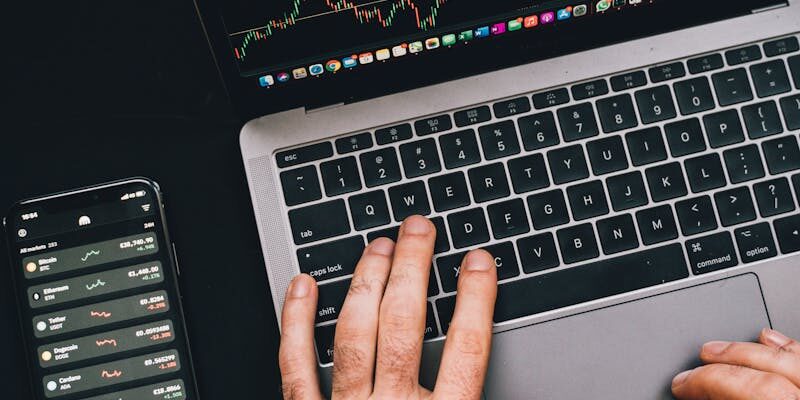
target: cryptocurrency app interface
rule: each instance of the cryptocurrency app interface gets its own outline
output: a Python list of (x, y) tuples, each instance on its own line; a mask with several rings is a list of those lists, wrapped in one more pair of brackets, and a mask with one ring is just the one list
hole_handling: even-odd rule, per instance
[(160, 201), (155, 189), (149, 183), (135, 181), (19, 205), (6, 220), (21, 317), (33, 382), (34, 396), (39, 399), (144, 400), (174, 400), (195, 399), (194, 387), (171, 252), (162, 224)]

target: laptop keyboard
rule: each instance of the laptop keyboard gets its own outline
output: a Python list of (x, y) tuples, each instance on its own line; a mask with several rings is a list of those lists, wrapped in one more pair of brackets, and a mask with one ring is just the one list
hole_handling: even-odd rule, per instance
[(439, 232), (430, 279), (426, 340), (445, 335), (453, 312), (460, 261), (468, 249), (482, 247), (495, 254), (500, 283), (494, 322), (499, 323), (773, 257), (800, 251), (800, 214), (796, 213), (800, 191), (800, 48), (797, 37), (792, 36), (657, 66), (397, 124), (277, 153), (276, 158), (299, 268), (319, 281), (317, 344), (321, 364), (331, 363), (335, 321), (348, 289), (350, 277), (366, 242), (385, 235), (396, 240), (399, 222), (413, 214), (430, 215)]

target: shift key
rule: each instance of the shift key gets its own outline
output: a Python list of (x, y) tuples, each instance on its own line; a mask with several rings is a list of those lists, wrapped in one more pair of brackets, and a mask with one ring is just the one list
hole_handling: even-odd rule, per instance
[(323, 281), (342, 276), (349, 275), (353, 273), (358, 262), (365, 247), (363, 236), (354, 236), (348, 238), (308, 247), (297, 250), (298, 261), (301, 272), (308, 274), (318, 281)]
[(295, 244), (300, 245), (328, 238), (345, 234), (350, 232), (350, 227), (344, 200), (341, 199), (292, 210), (288, 214)]

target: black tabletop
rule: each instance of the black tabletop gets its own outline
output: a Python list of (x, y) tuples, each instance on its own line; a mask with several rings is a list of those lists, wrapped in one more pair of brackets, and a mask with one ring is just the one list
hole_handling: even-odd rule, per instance
[[(0, 126), (0, 209), (3, 213), (18, 199), (134, 176), (147, 176), (159, 182), (165, 195), (168, 223), (181, 266), (180, 282), (201, 397), (205, 399), (276, 398), (278, 391), (277, 353), (278, 333), (238, 144), (239, 122), (231, 111), (191, 0), (150, 2), (20, 2), (10, 10), (4, 5), (4, 16), (13, 20), (2, 61), (13, 68), (3, 77)], [(0, 382), (4, 399), (30, 399), (14, 298), (12, 294), (6, 244), (2, 241), (0, 259)]]

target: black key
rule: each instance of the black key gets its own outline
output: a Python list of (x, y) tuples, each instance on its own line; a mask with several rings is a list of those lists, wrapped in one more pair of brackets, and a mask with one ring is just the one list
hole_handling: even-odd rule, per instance
[(318, 290), (319, 293), (318, 297), (315, 322), (319, 323), (337, 319), (343, 305), (350, 286), (351, 280), (348, 279), (327, 284), (319, 285)]
[(784, 137), (768, 141), (762, 143), (762, 147), (770, 173), (774, 175), (798, 169), (800, 169), (800, 151), (797, 140), (795, 136), (786, 136)]
[(722, 107), (752, 100), (753, 96), (746, 70), (743, 68), (713, 74), (712, 78), (719, 103)]
[(361, 181), (355, 157), (350, 157), (324, 162), (320, 165), (320, 169), (325, 190), (327, 196), (331, 197), (359, 190), (362, 188)]
[(685, 161), (685, 169), (692, 192), (697, 193), (720, 188), (726, 185), (726, 181), (721, 160), (719, 155), (715, 153), (705, 155), (690, 159)]
[(773, 57), (784, 54), (795, 52), (800, 50), (800, 43), (798, 43), (798, 38), (791, 36), (785, 38), (779, 39), (765, 43), (763, 46), (765, 52), (768, 57)]
[(637, 248), (639, 244), (633, 220), (630, 214), (625, 214), (598, 221), (597, 226), (598, 233), (604, 254), (609, 255)]
[(676, 62), (670, 64), (651, 68), (649, 71), (650, 78), (653, 83), (657, 83), (669, 80), (674, 79), (680, 78), (686, 75), (686, 70), (682, 62)]
[(756, 219), (756, 214), (750, 192), (747, 187), (740, 187), (715, 194), (715, 201), (722, 225), (726, 227), (751, 221)]
[(483, 210), (480, 207), (468, 210), (451, 214), (447, 216), (447, 220), (452, 238), (453, 246), (458, 249), (488, 242), (490, 239), (487, 225)]
[(722, 68), (724, 67), (724, 62), (722, 56), (719, 54), (711, 54), (699, 57), (688, 60), (687, 63), (690, 73), (695, 74), (706, 72)]
[(517, 246), (523, 270), (527, 273), (532, 273), (549, 269), (554, 268), (560, 265), (559, 259), (553, 235), (552, 233), (549, 232), (523, 238), (517, 240)]
[(335, 324), (332, 325), (327, 325), (315, 328), (315, 342), (319, 359), (319, 363), (323, 365), (333, 363), (334, 345), (334, 341), (336, 326)]
[(420, 120), (415, 122), (414, 125), (415, 130), (418, 136), (423, 136), (435, 133), (443, 132), (452, 129), (453, 125), (450, 116), (445, 114)]
[(587, 152), (592, 165), (592, 169), (595, 175), (602, 175), (623, 170), (628, 168), (628, 162), (621, 136), (612, 136), (587, 143)]
[(520, 275), (519, 268), (516, 257), (516, 253), (513, 244), (510, 242), (505, 242), (485, 247), (484, 250), (488, 251), (494, 258), (496, 269), (497, 267), (497, 279), (500, 281), (508, 279)]
[(521, 199), (514, 199), (509, 201), (488, 205), (487, 209), (490, 222), (495, 239), (501, 239), (526, 233), (530, 231), (524, 203)]
[(534, 106), (538, 109), (541, 109), (559, 105), (566, 103), (570, 101), (569, 93), (566, 88), (560, 88), (536, 94), (532, 97)]
[(430, 212), (430, 208), (424, 182), (420, 181), (416, 181), (389, 188), (388, 192), (395, 220), (400, 222), (413, 215), (428, 215)]
[(740, 228), (735, 230), (734, 235), (738, 244), (740, 259), (745, 263), (750, 263), (763, 260), (777, 256), (778, 253), (769, 223), (763, 222), (752, 226)]
[(536, 150), (556, 145), (560, 143), (559, 135), (556, 126), (554, 117), (552, 112), (545, 112), (519, 118), (518, 123), (523, 143), (525, 150), (530, 151)]
[(690, 236), (714, 230), (718, 228), (718, 226), (711, 199), (708, 195), (701, 197), (687, 200), (676, 203), (675, 208), (680, 225), (684, 236)]
[(316, 170), (316, 168), (312, 165), (296, 169), (282, 172), (280, 176), (285, 200), (287, 205), (291, 206), (321, 199), (322, 195)]
[(505, 169), (502, 163), (496, 163), (476, 168), (470, 169), (468, 173), (474, 199), (478, 203), (489, 201), (509, 196), (510, 192)]
[(544, 229), (568, 223), (569, 217), (563, 192), (560, 190), (552, 190), (552, 191), (536, 194), (528, 197), (527, 201), (534, 227), (538, 230)]
[(515, 193), (519, 194), (545, 188), (551, 185), (546, 168), (544, 158), (541, 154), (532, 154), (530, 155), (513, 159), (508, 162), (508, 168), (512, 183)]
[(599, 257), (599, 252), (594, 230), (590, 223), (565, 228), (557, 231), (557, 236), (563, 259), (565, 264), (571, 264)]
[(700, 123), (700, 121), (696, 118), (685, 120), (665, 125), (665, 133), (673, 157), (681, 157), (687, 155), (694, 154), (706, 150), (706, 143)]
[(354, 228), (357, 230), (364, 230), (383, 225), (389, 224), (391, 220), (387, 203), (384, 192), (381, 190), (351, 196), (348, 200), (353, 221)]
[(757, 179), (763, 178), (765, 174), (760, 154), (757, 145), (753, 144), (735, 149), (725, 151), (723, 154), (728, 173), (731, 183), (735, 184)]
[[(328, 238), (345, 234), (350, 232), (350, 227), (344, 200), (339, 199), (327, 202), (290, 210), (288, 214), (295, 244), (300, 245)], [(325, 216), (325, 218), (320, 218), (320, 216)]]
[(626, 139), (631, 159), (634, 166), (640, 166), (662, 161), (667, 160), (667, 152), (661, 130), (658, 126), (645, 129), (626, 134)]
[(492, 160), (520, 153), (519, 142), (515, 126), (513, 121), (509, 120), (489, 125), (479, 127), (479, 133), (485, 159)]
[(400, 146), (400, 153), (403, 164), (406, 177), (410, 179), (434, 173), (441, 171), (441, 166), (438, 154), (438, 150), (434, 139), (426, 139), (418, 141), (404, 144)]
[(781, 99), (781, 107), (783, 111), (784, 116), (787, 128), (790, 130), (800, 130), (800, 95), (793, 96)]
[(606, 214), (609, 212), (608, 204), (602, 183), (600, 180), (569, 187), (567, 193), (569, 199), (573, 217), (577, 221), (582, 220)]
[(435, 314), (432, 305), (429, 301), (427, 304), (426, 319), (426, 323), (423, 340), (427, 340), (435, 338), (439, 336), (438, 328), (437, 327), (435, 318)]
[(732, 267), (738, 265), (738, 258), (729, 232), (725, 231), (707, 236), (694, 239), (686, 242), (686, 250), (689, 256), (690, 263), (692, 270), (695, 275), (699, 275)]
[(553, 176), (553, 181), (557, 184), (569, 183), (578, 180), (589, 178), (589, 172), (583, 150), (579, 144), (574, 146), (566, 147), (555, 150), (552, 150), (547, 153), (548, 162)]
[(375, 135), (377, 144), (381, 145), (398, 142), (411, 139), (413, 135), (411, 125), (407, 123), (399, 125), (376, 130)]
[(354, 236), (351, 237), (305, 248), (298, 249), (296, 253), (301, 273), (308, 274), (318, 281), (323, 281), (347, 275), (353, 274), (355, 268), (365, 247), (363, 236)]
[(778, 59), (764, 63), (751, 66), (750, 71), (756, 91), (757, 95), (762, 98), (788, 92), (792, 89), (788, 74), (783, 60)]
[(615, 132), (636, 127), (638, 123), (635, 112), (633, 102), (629, 94), (625, 94), (603, 99), (597, 101), (597, 107), (603, 131), (607, 133)]
[(748, 133), (748, 136), (752, 139), (757, 139), (781, 133), (783, 132), (783, 128), (777, 105), (773, 100), (767, 102), (750, 105), (742, 108), (742, 113)]
[(472, 129), (462, 131), (444, 135), (439, 138), (442, 154), (445, 166), (449, 169), (453, 169), (480, 162), (481, 158), (475, 133)]
[[(437, 233), (434, 245), (434, 253), (437, 254), (449, 251), (450, 249), (450, 242), (448, 237), (444, 219), (443, 217), (437, 217), (431, 218), (431, 222), (434, 224)], [(430, 293), (429, 296), (433, 296)]]
[(728, 64), (732, 66), (762, 59), (762, 55), (760, 47), (757, 45), (750, 45), (742, 48), (730, 50), (725, 53), (725, 57), (728, 63)]
[(782, 253), (787, 254), (800, 251), (800, 215), (793, 215), (788, 217), (780, 219), (774, 221), (774, 226), (778, 242)]
[(456, 291), (458, 278), (460, 273), (461, 265), (464, 258), (467, 253), (465, 252), (460, 253), (439, 257), (438, 257), (435, 262), (438, 273), (442, 286), (442, 290), (446, 293), (451, 293)]
[(664, 85), (648, 89), (637, 91), (635, 95), (641, 118), (644, 124), (648, 124), (663, 121), (669, 119), (675, 118), (677, 114), (669, 86)]
[(682, 169), (679, 162), (672, 163), (650, 168), (645, 171), (650, 191), (653, 201), (658, 202), (686, 196), (688, 192)]
[(677, 102), (680, 110), (683, 115), (689, 115), (709, 110), (715, 107), (715, 104), (708, 79), (705, 77), (700, 77), (676, 83), (674, 86)]
[(455, 172), (450, 174), (434, 177), (429, 180), (430, 193), (434, 208), (438, 212), (442, 212), (466, 206), (470, 204), (470, 200), (469, 193), (463, 172)]
[(455, 302), (456, 296), (450, 296), (437, 299), (435, 303), (436, 305), (437, 313), (439, 317), (439, 321), (441, 325), (442, 333), (446, 335), (450, 325), (451, 319), (452, 319), (455, 307)]
[(362, 153), (359, 157), (364, 178), (364, 182), (368, 188), (400, 181), (401, 177), (400, 168), (396, 152), (393, 148), (384, 148), (366, 153)]
[(367, 234), (367, 241), (370, 243), (375, 240), (382, 237), (388, 238), (396, 242), (398, 238), (399, 232), (399, 226), (394, 226), (394, 227), (383, 229), (376, 231), (371, 232)]
[(498, 102), (493, 105), (494, 113), (497, 118), (503, 118), (515, 115), (529, 112), (531, 108), (530, 102), (527, 97), (521, 97), (515, 99)]
[(745, 140), (743, 127), (738, 113), (735, 109), (731, 109), (713, 114), (710, 114), (703, 117), (704, 124), (710, 145), (714, 148), (718, 148), (733, 144), (741, 143)]
[(643, 251), (611, 259), (603, 260), (526, 279), (522, 279), (499, 285), (494, 317), (495, 322), (502, 322), (616, 295), (685, 278), (689, 276), (682, 249), (679, 243), (667, 246)]
[(787, 178), (780, 178), (774, 180), (758, 183), (754, 185), (753, 189), (760, 213), (762, 217), (766, 218), (794, 211), (795, 205), (789, 182)]
[(643, 210), (636, 213), (637, 221), (644, 245), (650, 245), (676, 239), (678, 236), (677, 228), (671, 207), (667, 205), (657, 207)]
[(373, 147), (373, 141), (370, 132), (364, 133), (342, 138), (336, 140), (335, 144), (338, 154), (344, 154), (367, 149)]
[(433, 264), (432, 264), (430, 269), (429, 276), (427, 296), (428, 298), (438, 295), (440, 292), (439, 285), (436, 279), (435, 268)]
[(800, 89), (800, 56), (793, 56), (788, 59), (788, 63), (792, 74), (794, 83), (796, 88)]
[(798, 196), (798, 199), (800, 199), (800, 174), (792, 176), (792, 180), (796, 195)]
[(646, 74), (642, 71), (635, 71), (628, 73), (624, 74), (615, 76), (610, 79), (611, 85), (614, 91), (621, 91), (635, 88), (647, 85), (647, 79)]
[(276, 155), (276, 160), (279, 168), (284, 168), (318, 160), (333, 156), (333, 147), (330, 142), (323, 142), (295, 149), (279, 152)]
[(608, 94), (609, 88), (605, 79), (601, 79), (594, 81), (588, 82), (572, 86), (571, 90), (573, 99), (577, 101)]
[(640, 172), (636, 171), (608, 178), (606, 182), (608, 189), (612, 206), (615, 211), (621, 211), (642, 206), (648, 203), (648, 198), (644, 183)]
[(583, 139), (590, 137), (597, 136), (599, 132), (593, 106), (591, 103), (583, 103), (573, 106), (562, 108), (557, 111), (559, 122), (564, 140), (568, 142)]
[(479, 106), (471, 109), (459, 111), (454, 113), (454, 118), (456, 126), (460, 127), (485, 122), (491, 120), (491, 112), (488, 106)]

